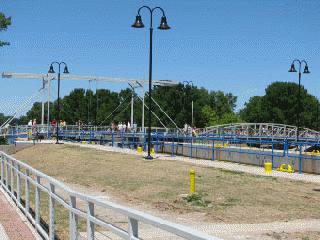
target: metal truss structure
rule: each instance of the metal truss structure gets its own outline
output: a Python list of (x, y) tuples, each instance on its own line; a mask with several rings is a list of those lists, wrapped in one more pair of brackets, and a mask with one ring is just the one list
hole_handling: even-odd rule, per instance
[[(258, 138), (281, 139), (289, 139), (293, 140), (296, 139), (297, 127), (295, 126), (282, 124), (270, 123), (237, 123), (233, 124), (218, 125), (209, 127), (203, 129), (200, 133), (200, 135), (210, 136), (214, 135), (217, 136), (221, 136), (243, 138)], [(320, 135), (320, 132), (308, 128), (304, 128), (299, 130), (299, 138), (303, 139), (318, 140)]]

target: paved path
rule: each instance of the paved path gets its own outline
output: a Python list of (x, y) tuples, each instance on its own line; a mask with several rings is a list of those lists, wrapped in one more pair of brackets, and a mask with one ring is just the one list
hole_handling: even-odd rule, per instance
[(17, 208), (11, 201), (7, 199), (2, 189), (1, 188), (0, 195), (0, 240), (32, 240), (41, 239), (38, 237), (36, 237), (29, 227), (30, 225), (28, 227), (29, 222), (20, 214)]

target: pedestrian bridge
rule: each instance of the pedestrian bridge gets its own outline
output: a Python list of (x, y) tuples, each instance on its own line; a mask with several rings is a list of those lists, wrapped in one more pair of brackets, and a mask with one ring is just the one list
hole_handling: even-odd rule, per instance
[[(200, 134), (207, 136), (222, 136), (226, 137), (247, 138), (260, 138), (275, 139), (284, 140), (282, 139), (296, 140), (297, 134), (297, 127), (292, 125), (279, 124), (273, 123), (236, 123), (232, 124), (218, 125), (205, 128)], [(320, 132), (318, 131), (306, 128), (302, 128), (299, 132), (299, 140), (305, 140), (318, 141), (320, 134)]]
[[(200, 129), (195, 129), (193, 135), (204, 137), (215, 137), (239, 139), (256, 139), (279, 140), (286, 140), (295, 141), (297, 137), (297, 127), (292, 125), (279, 124), (273, 123), (235, 123), (233, 124), (218, 125)], [(113, 131), (110, 126), (86, 126), (69, 125), (65, 126), (61, 126), (59, 129), (60, 136), (66, 139), (79, 137), (86, 135), (89, 139), (91, 136), (100, 137), (107, 134), (116, 133), (127, 134), (125, 133), (134, 134), (132, 133), (143, 135), (147, 132), (147, 128), (138, 128), (125, 131)], [(55, 134), (56, 128), (55, 126), (41, 125), (34, 126), (20, 125), (18, 126), (9, 126), (0, 129), (0, 137), (7, 137), (15, 138), (22, 137), (27, 137), (31, 135), (39, 134), (45, 138), (49, 138)], [(174, 128), (163, 128), (153, 127), (151, 132), (155, 133), (165, 135), (190, 136), (192, 131), (189, 129), (186, 130)], [(318, 142), (320, 137), (320, 132), (318, 131), (306, 128), (302, 128), (299, 132), (299, 141), (307, 141)]]

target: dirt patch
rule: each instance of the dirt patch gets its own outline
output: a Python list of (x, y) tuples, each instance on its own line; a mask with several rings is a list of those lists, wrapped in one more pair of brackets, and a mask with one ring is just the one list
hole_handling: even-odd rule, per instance
[[(126, 204), (165, 213), (175, 217), (191, 217), (191, 221), (200, 222), (247, 223), (254, 223), (278, 221), (288, 221), (296, 219), (320, 219), (320, 210), (319, 205), (320, 193), (313, 189), (319, 189), (319, 185), (269, 177), (255, 176), (243, 173), (215, 169), (207, 167), (192, 166), (186, 163), (162, 160), (144, 161), (138, 156), (96, 150), (67, 145), (37, 145), (18, 152), (15, 157), (24, 161), (49, 175), (71, 184), (77, 184), (97, 191), (109, 193), (115, 198)], [(180, 195), (188, 192), (188, 174), (190, 167), (196, 170), (197, 192), (202, 193), (206, 201), (211, 202), (205, 207), (189, 204), (181, 199)]]
[(13, 145), (0, 145), (0, 151), (2, 151), (10, 155), (13, 154), (14, 154), (22, 150), (33, 146), (33, 144), (15, 144), (17, 145), (11, 144)]
[(320, 232), (314, 232), (296, 233), (284, 233), (286, 232), (281, 233), (277, 233), (273, 232), (275, 233), (265, 234), (266, 240), (268, 236), (270, 239), (281, 240), (319, 240), (320, 238)]

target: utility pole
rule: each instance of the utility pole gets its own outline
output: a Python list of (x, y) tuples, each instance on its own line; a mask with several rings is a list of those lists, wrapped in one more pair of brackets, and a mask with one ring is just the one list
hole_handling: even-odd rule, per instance
[(193, 128), (194, 124), (194, 116), (193, 118), (194, 114), (194, 110), (193, 99), (192, 101), (192, 124), (191, 125)]

